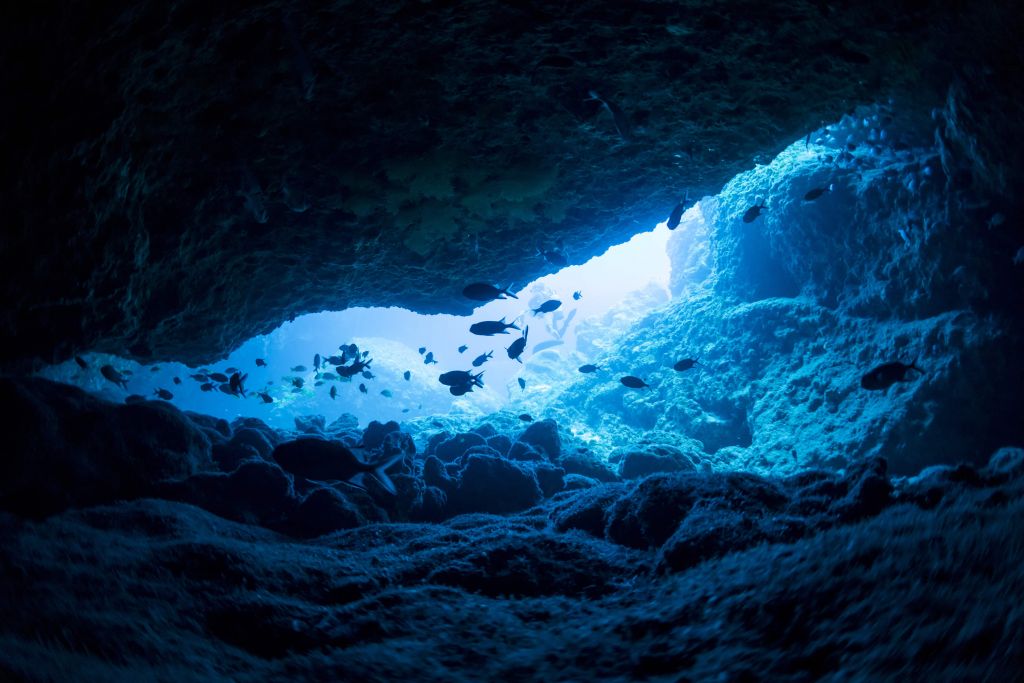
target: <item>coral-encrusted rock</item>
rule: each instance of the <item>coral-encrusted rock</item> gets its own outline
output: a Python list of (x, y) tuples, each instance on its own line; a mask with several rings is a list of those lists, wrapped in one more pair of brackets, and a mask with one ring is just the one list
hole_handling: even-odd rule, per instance
[(435, 451), (436, 456), (445, 462), (451, 462), (462, 456), (471, 448), (475, 446), (484, 446), (485, 442), (484, 438), (478, 434), (471, 432), (467, 433), (460, 433), (438, 444)]
[(537, 480), (545, 498), (549, 498), (560, 491), (565, 487), (565, 469), (546, 462), (537, 462), (533, 467)]
[(449, 498), (451, 505), (460, 512), (475, 512), (508, 513), (527, 509), (540, 501), (543, 495), (533, 469), (496, 456), (474, 454), (467, 457), (461, 470), (461, 475), (456, 489)]
[(520, 442), (527, 443), (544, 452), (549, 460), (557, 461), (561, 454), (561, 441), (558, 431), (557, 423), (551, 419), (546, 419), (530, 424), (518, 438)]
[(443, 462), (435, 456), (428, 456), (423, 463), (422, 479), (429, 486), (435, 487), (449, 494), (454, 491), (457, 485), (457, 481), (449, 475)]
[(305, 416), (296, 416), (294, 419), (295, 428), (299, 433), (319, 436), (323, 435), (326, 429), (326, 418), (322, 415), (309, 415)]
[(40, 379), (0, 379), (0, 411), (6, 424), (18, 426), (9, 431), (0, 468), (0, 509), (31, 515), (45, 515), (69, 508), (149, 495), (159, 481), (182, 478), (212, 467), (210, 440), (194, 422), (168, 402), (152, 401), (128, 405), (114, 404), (95, 398), (80, 389)]
[(884, 458), (875, 457), (853, 465), (849, 468), (844, 480), (847, 484), (848, 494), (832, 508), (842, 521), (851, 521), (876, 515), (891, 503), (892, 485), (887, 475), (887, 463)]
[(562, 531), (577, 529), (599, 538), (603, 537), (606, 523), (606, 512), (625, 490), (621, 483), (599, 485), (582, 490), (563, 493), (555, 497), (552, 502), (549, 515), (556, 529)]
[(289, 517), (287, 527), (290, 534), (299, 537), (313, 537), (339, 530), (353, 528), (364, 525), (367, 521), (358, 508), (341, 492), (333, 488), (317, 488), (308, 494)]
[(1001, 480), (1014, 478), (1024, 475), (1024, 449), (1018, 448), (1001, 448), (992, 455), (984, 471), (986, 476), (996, 478)]
[(791, 542), (803, 536), (807, 530), (807, 524), (800, 518), (784, 516), (765, 516), (727, 509), (698, 509), (687, 515), (676, 531), (665, 543), (659, 553), (659, 564), (661, 568), (679, 571), (686, 569), (708, 559), (745, 549), (763, 542)]
[(157, 493), (159, 497), (193, 504), (225, 518), (240, 522), (265, 526), (279, 523), (297, 507), (299, 501), (295, 495), (292, 478), (276, 464), (258, 459), (244, 462), (230, 474), (216, 473), (201, 473), (182, 481), (171, 482), (160, 487)]
[(625, 479), (636, 479), (656, 473), (665, 473), (689, 471), (696, 471), (696, 467), (691, 460), (674, 449), (663, 448), (666, 452), (630, 451), (625, 453), (619, 461), (619, 476)]
[(275, 443), (270, 440), (265, 432), (249, 427), (244, 427), (235, 431), (228, 444), (235, 446), (251, 446), (261, 458), (268, 458), (274, 447)]
[(533, 462), (543, 461), (545, 458), (544, 452), (535, 448), (529, 444), (521, 441), (517, 441), (512, 443), (507, 455), (509, 459), (518, 461)]
[(618, 500), (609, 512), (606, 533), (610, 539), (627, 546), (637, 548), (659, 547), (673, 534), (681, 521), (696, 507), (732, 510), (752, 515), (758, 515), (781, 511), (789, 501), (789, 497), (776, 484), (755, 475), (743, 473), (711, 474), (678, 473), (653, 475), (635, 485), (628, 493)]
[(371, 421), (363, 433), (362, 438), (363, 446), (368, 449), (374, 449), (381, 445), (388, 434), (400, 431), (400, 427), (396, 421), (390, 421), (383, 424), (377, 421)]
[(486, 442), (488, 446), (492, 448), (503, 456), (508, 456), (510, 450), (512, 446), (512, 442), (510, 438), (503, 434), (497, 434), (487, 438)]
[(577, 452), (563, 454), (558, 464), (564, 468), (567, 473), (582, 475), (606, 483), (616, 482), (621, 479), (607, 464), (590, 451)]

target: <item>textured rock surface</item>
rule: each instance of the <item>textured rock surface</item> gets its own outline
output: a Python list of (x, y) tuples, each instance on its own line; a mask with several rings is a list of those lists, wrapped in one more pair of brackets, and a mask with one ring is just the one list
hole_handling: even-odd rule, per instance
[[(844, 6), (815, 3), (579, 3), (512, 5), (481, 0), (455, 4), (409, 0), (395, 3), (360, 1), (293, 9), (281, 3), (133, 3), (129, 9), (75, 2), (6, 9), (0, 39), (1, 89), (18, 104), (6, 109), (0, 144), (10, 160), (0, 177), (0, 199), (7, 221), (0, 259), (4, 274), (0, 362), (23, 368), (35, 357), (50, 362), (87, 347), (142, 358), (206, 362), (300, 313), (364, 304), (401, 305), (424, 311), (467, 311), (459, 294), (466, 271), (481, 279), (523, 282), (551, 268), (535, 254), (538, 241), (564, 239), (569, 260), (577, 264), (667, 213), (685, 186), (697, 198), (856, 104), (898, 95), (901, 104), (922, 112), (950, 93), (952, 121), (945, 138), (994, 192), (1020, 187), (1018, 105), (1020, 15), (1010, 3), (972, 6), (968, 15), (934, 4), (875, 2)], [(593, 89), (612, 106), (590, 98)]]

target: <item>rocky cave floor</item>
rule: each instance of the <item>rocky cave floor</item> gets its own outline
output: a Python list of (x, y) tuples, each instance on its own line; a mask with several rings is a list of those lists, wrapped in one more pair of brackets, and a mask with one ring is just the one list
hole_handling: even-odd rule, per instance
[[(329, 425), (315, 420), (296, 425), (308, 433), (275, 431), (253, 419), (227, 422), (181, 411), (161, 401), (119, 406), (44, 379), (0, 380), (0, 405), (20, 426), (7, 449), (0, 485), (0, 676), (6, 680), (597, 680), (1010, 680), (1024, 663), (1021, 643), (1024, 541), (1016, 522), (1024, 512), (1024, 450), (1002, 449), (984, 466), (934, 466), (913, 477), (891, 477), (884, 458), (871, 458), (840, 471), (806, 470), (785, 478), (712, 470), (669, 448), (627, 452), (614, 470), (566, 440), (553, 420), (522, 427), (498, 418), (462, 433), (439, 431), (420, 448), (394, 422), (359, 430), (343, 418)], [(369, 476), (359, 486), (319, 484), (288, 473), (274, 461), (278, 444), (312, 435), (343, 441), (368, 460), (403, 454), (389, 473), (399, 493), (390, 496)]]

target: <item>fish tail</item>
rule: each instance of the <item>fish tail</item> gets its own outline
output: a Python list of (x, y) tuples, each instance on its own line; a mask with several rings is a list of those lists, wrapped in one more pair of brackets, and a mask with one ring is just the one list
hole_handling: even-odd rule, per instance
[(518, 299), (518, 297), (510, 291), (509, 290), (511, 289), (512, 285), (510, 284), (509, 286), (502, 290), (502, 294), (503, 293), (510, 297), (514, 299)]
[(378, 462), (367, 466), (370, 474), (386, 491), (392, 495), (397, 495), (397, 490), (392, 480), (387, 475), (384, 471), (406, 457), (404, 451), (396, 454), (389, 456)]

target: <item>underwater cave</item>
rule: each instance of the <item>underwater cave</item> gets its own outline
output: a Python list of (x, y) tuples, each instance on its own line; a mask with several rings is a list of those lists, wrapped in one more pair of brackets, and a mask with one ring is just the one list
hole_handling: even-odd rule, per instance
[(0, 402), (9, 439), (0, 466), (0, 680), (700, 681), (1018, 680), (1023, 667), (1024, 532), (1024, 249), (1023, 14), (1013, 3), (629, 2), (200, 2), (12, 5), (0, 23), (4, 125)]

